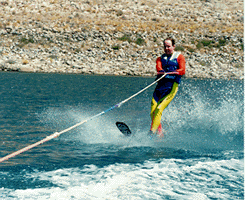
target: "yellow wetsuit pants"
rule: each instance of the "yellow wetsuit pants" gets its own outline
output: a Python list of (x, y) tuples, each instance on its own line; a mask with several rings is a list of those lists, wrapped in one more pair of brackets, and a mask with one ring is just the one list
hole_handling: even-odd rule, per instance
[(171, 92), (167, 95), (160, 99), (159, 99), (158, 103), (154, 98), (152, 98), (151, 107), (151, 114), (150, 112), (152, 122), (151, 124), (151, 128), (150, 130), (154, 133), (156, 133), (157, 129), (159, 131), (161, 131), (162, 128), (161, 123), (161, 118), (163, 110), (166, 108), (175, 96), (178, 90), (178, 83), (175, 82), (173, 85)]

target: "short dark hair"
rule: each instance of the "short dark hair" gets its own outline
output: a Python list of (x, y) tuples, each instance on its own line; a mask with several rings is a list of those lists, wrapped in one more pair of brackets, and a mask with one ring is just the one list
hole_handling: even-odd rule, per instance
[(170, 40), (172, 42), (172, 46), (176, 45), (175, 44), (175, 40), (173, 38), (169, 37), (165, 39), (164, 39), (163, 43), (165, 46), (165, 41), (168, 40)]

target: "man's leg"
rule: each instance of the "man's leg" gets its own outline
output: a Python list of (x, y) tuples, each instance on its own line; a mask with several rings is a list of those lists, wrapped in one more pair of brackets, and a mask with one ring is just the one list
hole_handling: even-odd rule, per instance
[(152, 122), (151, 124), (151, 128), (150, 130), (154, 133), (156, 133), (158, 130), (158, 134), (162, 135), (161, 130), (162, 132), (161, 122), (161, 118), (163, 110), (167, 107), (172, 100), (176, 94), (178, 90), (178, 84), (176, 83), (174, 83), (172, 89), (170, 93), (161, 99), (157, 102), (156, 101), (153, 97), (152, 99), (151, 108), (151, 118)]

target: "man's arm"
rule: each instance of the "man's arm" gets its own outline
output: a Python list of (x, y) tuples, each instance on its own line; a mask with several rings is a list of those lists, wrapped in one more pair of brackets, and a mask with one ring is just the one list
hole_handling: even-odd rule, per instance
[(161, 57), (158, 57), (156, 61), (156, 68), (157, 72), (159, 72), (164, 69), (162, 67)]
[(179, 65), (179, 69), (178, 69), (175, 71), (179, 74), (177, 75), (184, 75), (185, 73), (186, 68), (185, 63), (185, 59), (183, 55), (181, 54), (180, 54), (177, 59), (177, 61)]

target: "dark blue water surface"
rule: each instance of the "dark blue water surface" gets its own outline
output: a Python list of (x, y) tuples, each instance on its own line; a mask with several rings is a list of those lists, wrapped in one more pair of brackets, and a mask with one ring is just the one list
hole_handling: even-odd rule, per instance
[[(52, 134), (66, 129), (84, 120), (90, 119), (78, 127), (64, 133), (60, 136), (12, 158), (0, 164), (0, 199), (7, 199), (177, 199), (244, 199), (244, 159), (243, 155), (244, 145), (244, 89), (243, 81), (237, 80), (213, 80), (183, 79), (175, 98), (164, 112), (161, 120), (165, 131), (164, 139), (155, 138), (151, 139), (147, 135), (150, 125), (150, 103), (155, 85), (121, 106), (95, 118), (94, 116), (108, 109), (144, 88), (153, 82), (155, 78), (82, 75), (12, 73), (1, 72), (0, 76), (1, 80), (0, 91), (0, 132), (0, 158), (5, 156), (29, 145), (39, 141)], [(123, 121), (128, 124), (134, 134), (133, 137), (126, 138), (116, 129), (115, 121)]]

